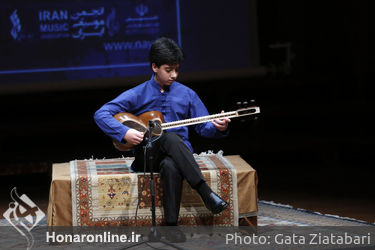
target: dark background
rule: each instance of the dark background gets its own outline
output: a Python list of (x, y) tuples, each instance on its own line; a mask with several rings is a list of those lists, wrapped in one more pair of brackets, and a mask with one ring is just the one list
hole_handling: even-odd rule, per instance
[[(196, 152), (211, 150), (223, 150), (225, 155), (238, 154), (257, 170), (259, 177), (259, 198), (278, 198), (272, 192), (286, 198), (289, 193), (298, 193), (302, 200), (312, 195), (317, 199), (321, 196), (334, 207), (335, 200), (353, 197), (359, 208), (365, 204), (374, 204), (374, 194), (372, 169), (374, 165), (372, 157), (375, 144), (373, 115), (374, 99), (373, 77), (375, 56), (373, 38), (375, 23), (371, 15), (375, 10), (374, 1), (290, 1), (262, 0), (257, 2), (260, 65), (266, 69), (266, 74), (234, 74), (211, 78), (204, 75), (196, 75), (186, 83), (182, 74), (180, 80), (193, 88), (199, 95), (211, 113), (235, 109), (236, 102), (254, 99), (261, 108), (261, 117), (257, 120), (232, 119), (231, 134), (228, 138), (219, 140), (202, 139), (192, 134), (192, 140)], [(110, 139), (104, 135), (94, 123), (92, 116), (99, 107), (130, 87), (126, 85), (106, 88), (90, 88), (60, 91), (49, 91), (1, 95), (0, 100), (0, 146), (1, 162), (0, 167), (2, 188), (5, 198), (13, 186), (18, 185), (24, 193), (29, 187), (43, 185), (48, 190), (52, 163), (88, 158), (118, 157), (123, 154), (114, 149)], [(365, 220), (375, 221), (373, 215)], [(322, 199), (320, 207), (326, 207)], [(216, 57), (220, 61), (220, 50)]]

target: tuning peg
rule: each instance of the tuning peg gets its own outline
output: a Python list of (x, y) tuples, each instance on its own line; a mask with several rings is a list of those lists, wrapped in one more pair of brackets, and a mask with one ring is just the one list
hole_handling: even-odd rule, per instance
[(240, 101), (236, 102), (237, 107), (238, 109), (252, 107), (250, 106), (255, 106), (255, 101), (256, 100), (252, 99), (249, 101), (242, 101), (242, 102)]
[(238, 102), (240, 101), (236, 102), (237, 109), (243, 108), (242, 107), (242, 102)]
[(238, 109), (247, 108), (248, 106), (248, 102), (246, 101), (242, 101), (244, 102), (237, 102), (236, 104)]
[(255, 106), (256, 101), (253, 99), (251, 99), (250, 102), (250, 106)]

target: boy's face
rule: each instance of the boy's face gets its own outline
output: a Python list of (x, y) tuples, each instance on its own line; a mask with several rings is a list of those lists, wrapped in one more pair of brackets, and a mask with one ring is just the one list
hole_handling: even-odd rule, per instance
[(157, 67), (155, 63), (152, 63), (152, 68), (155, 74), (155, 79), (159, 84), (162, 87), (166, 86), (170, 86), (177, 78), (179, 69), (179, 64), (171, 65), (164, 64), (159, 67)]

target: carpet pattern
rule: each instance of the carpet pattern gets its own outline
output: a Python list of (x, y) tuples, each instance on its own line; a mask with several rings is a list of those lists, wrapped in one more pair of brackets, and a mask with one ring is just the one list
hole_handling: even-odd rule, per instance
[[(130, 167), (135, 158), (124, 158), (122, 159), (96, 160), (78, 160), (70, 162), (72, 190), (72, 204), (73, 226), (113, 226), (117, 225), (128, 226), (147, 226), (152, 225), (150, 207), (150, 174), (134, 173)], [(229, 203), (230, 208), (217, 215), (212, 215), (210, 211), (206, 209), (199, 195), (184, 181), (183, 186), (183, 193), (179, 219), (179, 225), (205, 225), (238, 226), (238, 206), (236, 170), (221, 154), (206, 154), (204, 155), (195, 155), (195, 159), (200, 167), (209, 186), (225, 200)], [(157, 224), (163, 224), (162, 191), (162, 181), (159, 174), (155, 174), (156, 195), (155, 199)], [(137, 210), (138, 197), (139, 195), (139, 206)], [(134, 218), (137, 211), (137, 219)]]

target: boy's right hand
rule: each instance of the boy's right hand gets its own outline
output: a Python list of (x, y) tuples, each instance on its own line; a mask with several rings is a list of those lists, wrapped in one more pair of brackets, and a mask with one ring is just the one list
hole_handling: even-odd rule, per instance
[(136, 145), (140, 144), (143, 140), (144, 134), (143, 132), (140, 132), (134, 129), (129, 129), (125, 135), (124, 138), (127, 142), (131, 144)]

